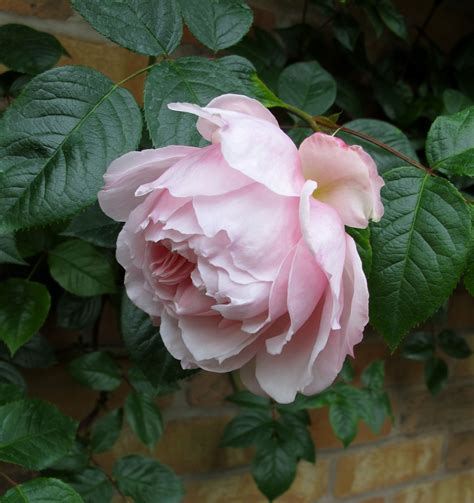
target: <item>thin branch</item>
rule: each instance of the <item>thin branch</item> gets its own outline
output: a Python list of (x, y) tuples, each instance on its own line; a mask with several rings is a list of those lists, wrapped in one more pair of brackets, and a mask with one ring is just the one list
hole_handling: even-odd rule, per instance
[(403, 160), (408, 163), (414, 166), (431, 174), (432, 170), (426, 167), (417, 161), (407, 156), (401, 152), (378, 140), (364, 133), (342, 126), (335, 125), (334, 129), (342, 131), (365, 140), (387, 151)]
[(19, 484), (18, 483), (9, 477), (6, 473), (2, 472), (0, 472), (0, 475), (10, 484), (15, 487)]
[(105, 391), (101, 391), (97, 400), (93, 408), (80, 422), (78, 428), (78, 432), (84, 431), (87, 435), (91, 427), (101, 411), (106, 405), (108, 401), (109, 397), (109, 393)]
[(373, 144), (385, 150), (398, 157), (407, 163), (432, 175), (432, 170), (424, 166), (420, 163), (386, 144), (366, 134), (328, 121), (324, 121), (312, 116), (296, 107), (295, 107), (286, 103), (285, 108), (305, 121), (315, 131), (321, 131), (323, 127), (345, 132), (353, 136), (355, 136)]
[(95, 460), (93, 456), (91, 456), (90, 459), (91, 463), (104, 473), (107, 478), (112, 485), (120, 496), (122, 500), (126, 503), (127, 499), (125, 495), (119, 488), (117, 482), (107, 471), (103, 469), (99, 463)]

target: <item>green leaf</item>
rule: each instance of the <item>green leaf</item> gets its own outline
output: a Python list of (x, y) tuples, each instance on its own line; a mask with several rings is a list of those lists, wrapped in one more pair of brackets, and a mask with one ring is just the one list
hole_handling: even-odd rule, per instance
[(123, 410), (120, 408), (110, 412), (95, 422), (92, 429), (90, 445), (93, 452), (98, 453), (107, 451), (111, 449), (119, 437), (122, 428), (123, 418)]
[(30, 74), (38, 74), (54, 66), (62, 55), (68, 54), (58, 40), (53, 36), (47, 33), (38, 31), (25, 25), (15, 24), (8, 24), (0, 27), (0, 62), (9, 68), (18, 72)]
[(316, 61), (295, 63), (285, 68), (279, 77), (278, 86), (278, 93), (281, 99), (290, 104), (298, 107), (311, 115), (320, 115), (327, 111), (332, 105), (336, 99), (337, 89), (336, 83), (333, 77)]
[(464, 266), (470, 239), (470, 217), (465, 203), (459, 193), (448, 181), (411, 167), (405, 167), (392, 170), (385, 175), (386, 186), (382, 190), (385, 213), (381, 222), (372, 225), (373, 266), (369, 282), (371, 295), (370, 300), (371, 322), (384, 337), (391, 348), (395, 349), (403, 337), (410, 328), (424, 321), (438, 309), (451, 293), (458, 281)]
[(461, 111), (466, 108), (473, 104), (473, 100), (467, 96), (460, 92), (454, 89), (445, 89), (442, 95), (443, 103), (445, 110), (446, 114), (454, 114)]
[(57, 322), (59, 326), (71, 330), (80, 330), (92, 327), (97, 320), (101, 312), (102, 304), (102, 296), (86, 297), (81, 297), (73, 295), (67, 292), (63, 292), (57, 303), (56, 310)]
[(223, 66), (225, 70), (229, 71), (239, 80), (242, 87), (241, 93), (258, 100), (266, 107), (280, 107), (284, 106), (284, 102), (275, 95), (259, 77), (256, 72), (255, 66), (246, 58), (236, 55), (231, 55), (220, 58), (217, 62), (221, 67)]
[(71, 239), (61, 243), (48, 252), (48, 261), (51, 275), (66, 291), (79, 296), (91, 296), (100, 295), (106, 293), (113, 293), (116, 289), (113, 268), (107, 257), (102, 254), (91, 245), (81, 240)]
[(345, 399), (342, 398), (330, 404), (329, 411), (329, 417), (330, 423), (335, 435), (343, 444), (345, 448), (353, 441), (357, 433), (357, 425), (359, 416), (356, 404), (352, 403)]
[(255, 395), (249, 391), (245, 390), (241, 390), (234, 393), (225, 399), (240, 406), (241, 407), (253, 409), (262, 409), (267, 410), (270, 406), (270, 399), (266, 397), (263, 397)]
[(408, 335), (404, 341), (401, 352), (402, 356), (408, 359), (419, 361), (424, 361), (429, 359), (434, 356), (435, 348), (435, 342), (431, 333), (425, 332), (415, 332)]
[(119, 45), (138, 53), (153, 56), (170, 53), (178, 47), (182, 36), (182, 24), (181, 17), (176, 0), (161, 0), (157, 2), (153, 0), (123, 0), (118, 2), (114, 0), (72, 0), (73, 7), (100, 33)]
[(23, 92), (7, 109), (0, 122), (0, 213), (2, 217), (0, 229), (6, 231), (46, 224), (67, 218), (95, 202), (98, 190), (103, 186), (103, 174), (110, 162), (125, 153), (136, 148), (140, 140), (142, 123), (140, 111), (132, 95), (95, 70), (78, 66), (67, 66), (51, 70), (34, 78), (28, 83)]
[(367, 278), (370, 276), (372, 265), (372, 257), (373, 253), (370, 241), (370, 228), (368, 227), (364, 229), (346, 227), (346, 232), (354, 239), (357, 249), (359, 255), (361, 259), (364, 272)]
[(246, 410), (234, 418), (227, 424), (220, 442), (220, 446), (242, 447), (246, 447), (256, 443), (263, 439), (271, 436), (273, 429), (273, 423), (269, 410)]
[(238, 44), (232, 48), (232, 52), (238, 55), (246, 58), (252, 62), (262, 80), (274, 90), (277, 86), (278, 77), (286, 62), (287, 56), (285, 49), (280, 39), (273, 33), (254, 26), (251, 35), (247, 36)]
[[(364, 133), (376, 139), (415, 160), (418, 159), (416, 154), (409, 140), (401, 130), (394, 126), (386, 122), (373, 119), (358, 119), (344, 124), (344, 126), (353, 130)], [(352, 146), (354, 144), (362, 146), (367, 153), (371, 155), (377, 166), (379, 173), (382, 174), (393, 168), (399, 167), (404, 163), (401, 159), (387, 151), (369, 142), (344, 132), (338, 132), (336, 135)]]
[(227, 93), (241, 93), (245, 91), (244, 87), (238, 77), (223, 64), (202, 57), (188, 57), (175, 60), (165, 60), (151, 70), (148, 74), (145, 86), (145, 116), (153, 143), (157, 147), (174, 144), (195, 145), (203, 145), (203, 140), (195, 128), (196, 117), (191, 114), (176, 112), (168, 109), (167, 105), (171, 102), (189, 102), (202, 106), (207, 105), (212, 98)]
[(0, 431), (0, 460), (21, 465), (31, 470), (41, 470), (46, 468), (66, 454), (73, 446), (76, 428), (76, 423), (72, 419), (61, 414), (58, 409), (49, 403), (38, 400), (20, 400), (0, 406), (0, 423), (2, 427)]
[(252, 462), (251, 469), (252, 475), (260, 491), (271, 501), (272, 501), (289, 489), (296, 475), (296, 456), (290, 452), (275, 439), (270, 438), (258, 445), (256, 456)]
[(132, 392), (127, 397), (124, 408), (125, 416), (131, 428), (138, 437), (149, 449), (153, 449), (163, 432), (163, 424), (160, 412), (154, 398), (144, 394)]
[(346, 15), (337, 15), (333, 23), (333, 28), (335, 37), (343, 47), (352, 52), (354, 51), (360, 32), (360, 28), (358, 24), (353, 17)]
[(474, 176), (474, 105), (469, 108), (449, 116), (440, 116), (433, 123), (428, 133), (426, 145), (426, 153), (428, 161), (431, 167), (442, 170), (450, 174)]
[(164, 395), (175, 392), (179, 390), (179, 386), (176, 382), (166, 383), (162, 383), (155, 387), (140, 369), (136, 366), (132, 366), (128, 371), (128, 378), (134, 390), (140, 393), (143, 393), (155, 397), (160, 395)]
[(47, 368), (53, 365), (57, 362), (52, 345), (48, 341), (46, 338), (39, 334), (36, 334), (15, 353), (14, 357), (10, 357), (7, 348), (0, 346), (0, 357), (9, 360), (14, 364), (26, 368)]
[(39, 283), (34, 282), (21, 279), (10, 279), (0, 283), (0, 340), (4, 342), (8, 347), (12, 355), (36, 333), (43, 324), (46, 319), (50, 306), (50, 296), (45, 286)]
[(22, 392), (26, 391), (27, 387), (26, 383), (20, 372), (12, 365), (4, 361), (0, 361), (0, 383), (11, 384), (22, 390)]
[(253, 20), (252, 10), (241, 0), (180, 0), (180, 4), (184, 19), (192, 34), (203, 44), (215, 52), (229, 47), (239, 42), (242, 38), (249, 30)]
[(22, 265), (28, 265), (23, 259), (17, 248), (17, 247), (14, 235), (11, 233), (7, 233), (3, 234), (0, 234), (0, 264), (8, 263)]
[[(294, 453), (298, 459), (303, 459), (314, 464), (316, 460), (316, 454), (313, 440), (304, 421), (301, 421), (299, 417), (292, 414), (283, 414), (281, 418), (281, 424), (285, 428), (281, 432), (281, 437), (285, 444), (286, 449), (290, 452)], [(277, 422), (277, 432), (278, 432), (280, 424)]]
[(342, 368), (339, 374), (339, 376), (343, 381), (347, 382), (351, 382), (354, 380), (355, 376), (355, 370), (352, 363), (351, 359), (348, 357), (346, 357)]
[(72, 361), (69, 366), (69, 370), (72, 376), (79, 382), (84, 385), (96, 390), (107, 391), (111, 391), (115, 389), (120, 385), (121, 379), (121, 375), (120, 368), (114, 359), (108, 353), (97, 351), (98, 352), (89, 353), (79, 357)]
[(379, 434), (381, 430), (386, 418), (392, 416), (390, 401), (387, 393), (379, 389), (364, 389), (362, 391), (365, 397), (367, 404), (367, 406), (359, 410), (359, 417), (368, 424), (368, 425), (375, 434)]
[(154, 387), (161, 387), (162, 385), (176, 381), (192, 374), (194, 371), (183, 370), (179, 361), (174, 359), (167, 350), (164, 345), (161, 338), (158, 327), (153, 325), (148, 315), (136, 307), (128, 298), (125, 291), (122, 298), (121, 319), (121, 330), (125, 345), (129, 353), (131, 358), (148, 379)]
[(0, 406), (14, 401), (24, 399), (24, 389), (18, 387), (18, 386), (11, 384), (7, 384), (3, 382), (0, 382)]
[(82, 443), (77, 440), (67, 454), (59, 459), (47, 468), (55, 472), (68, 473), (82, 472), (89, 466), (89, 457), (90, 455)]
[(379, 0), (376, 5), (377, 12), (384, 23), (392, 32), (401, 38), (405, 40), (408, 38), (408, 33), (406, 23), (404, 18), (396, 9), (393, 4), (391, 0)]
[(123, 225), (114, 221), (104, 214), (96, 202), (94, 205), (88, 208), (75, 217), (61, 233), (61, 235), (66, 236), (75, 237), (99, 247), (111, 248), (115, 248), (118, 235)]
[(458, 359), (463, 359), (468, 358), (472, 355), (472, 351), (464, 337), (461, 336), (452, 330), (444, 330), (438, 334), (438, 339), (441, 349), (449, 356)]
[(166, 466), (155, 460), (136, 455), (131, 455), (118, 460), (114, 466), (113, 471), (113, 475), (117, 480), (119, 488), (123, 493), (132, 498), (135, 503), (180, 503), (184, 491), (182, 485), (178, 477)]
[(384, 361), (380, 360), (375, 360), (368, 365), (364, 370), (361, 376), (361, 381), (364, 386), (371, 389), (375, 390), (379, 390), (383, 389), (384, 382), (385, 378), (385, 374)]
[(62, 479), (66, 482), (80, 494), (84, 502), (85, 503), (110, 503), (114, 492), (114, 487), (102, 470), (95, 468), (86, 468), (82, 473), (78, 473), (64, 478)]
[(446, 386), (449, 372), (448, 367), (445, 361), (439, 358), (432, 358), (427, 361), (425, 365), (425, 379), (426, 385), (430, 392), (434, 395), (438, 394), (442, 389)]
[(2, 503), (83, 503), (83, 500), (77, 492), (65, 483), (57, 479), (51, 478), (36, 478), (28, 482), (16, 486), (10, 489), (1, 499)]

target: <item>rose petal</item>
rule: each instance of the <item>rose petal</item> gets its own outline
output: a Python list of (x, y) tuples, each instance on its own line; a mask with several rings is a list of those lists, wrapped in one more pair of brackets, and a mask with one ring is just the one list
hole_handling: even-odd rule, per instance
[(199, 150), (193, 147), (177, 146), (169, 146), (159, 149), (151, 149), (138, 152), (131, 152), (124, 155), (112, 162), (104, 176), (105, 185), (98, 195), (99, 203), (105, 214), (118, 221), (125, 221), (131, 211), (143, 201), (143, 197), (136, 197), (135, 192), (139, 186), (157, 179), (169, 168), (179, 160)]
[(380, 191), (384, 184), (383, 179), (378, 175), (376, 166), (372, 158), (359, 146), (349, 146), (340, 139), (321, 133), (316, 133), (303, 141), (299, 150), (303, 168), (304, 178), (317, 181), (317, 188), (313, 196), (336, 209), (345, 225), (361, 228), (367, 227), (369, 220), (379, 221), (383, 214), (383, 207), (380, 197)]
[(302, 392), (309, 395), (317, 393), (330, 386), (342, 368), (345, 359), (347, 355), (353, 356), (353, 347), (362, 340), (364, 329), (368, 322), (368, 302), (369, 296), (366, 279), (362, 269), (362, 265), (353, 240), (350, 236), (346, 236), (347, 244), (347, 252), (343, 277), (344, 305), (341, 320), (341, 329), (331, 331), (327, 343), (324, 348), (318, 355), (313, 365), (313, 380)]

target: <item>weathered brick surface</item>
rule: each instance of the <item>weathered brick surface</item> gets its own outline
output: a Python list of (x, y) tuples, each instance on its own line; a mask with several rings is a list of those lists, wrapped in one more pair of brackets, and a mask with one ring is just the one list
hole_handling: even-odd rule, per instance
[(341, 497), (359, 494), (372, 490), (392, 485), (433, 473), (438, 469), (441, 459), (442, 437), (438, 435), (409, 441), (396, 442), (362, 451), (342, 455), (338, 461), (334, 494)]
[(0, 11), (8, 12), (20, 15), (33, 16), (46, 19), (55, 19), (64, 20), (71, 16), (73, 12), (69, 0), (0, 0)]
[(393, 503), (472, 503), (474, 500), (474, 470), (466, 473), (460, 474), (437, 481), (418, 485), (404, 490), (395, 495), (393, 499)]
[(385, 503), (386, 501), (387, 500), (383, 497), (375, 497), (373, 498), (365, 499), (358, 502), (359, 503)]
[(191, 378), (187, 391), (187, 400), (190, 405), (203, 407), (223, 405), (226, 401), (225, 398), (233, 393), (233, 389), (228, 375), (215, 373), (201, 372)]
[(458, 470), (470, 468), (474, 468), (474, 431), (453, 435), (449, 438), (446, 461), (446, 467), (450, 470)]
[[(186, 496), (183, 503), (267, 503), (267, 499), (259, 492), (250, 474), (246, 472), (232, 475), (219, 474), (215, 478), (199, 481), (194, 481), (187, 484), (186, 489)], [(291, 491), (276, 499), (274, 503), (314, 503), (326, 493), (328, 477), (328, 462), (320, 459), (316, 465), (305, 462), (299, 464), (296, 478)]]
[(468, 382), (463, 383), (453, 383), (438, 395), (434, 397), (423, 388), (402, 390), (398, 393), (397, 399), (400, 409), (400, 418), (399, 422), (400, 430), (404, 433), (414, 434), (418, 432), (424, 432), (437, 429), (441, 430), (447, 428), (454, 432), (468, 431), (473, 429), (474, 425), (473, 405), (474, 401), (474, 386)]
[[(165, 430), (152, 455), (164, 463), (170, 466), (180, 474), (194, 474), (203, 473), (218, 469), (242, 466), (250, 462), (253, 452), (249, 449), (221, 448), (219, 444), (224, 428), (230, 418), (220, 416), (218, 417), (200, 417), (172, 420), (165, 425)], [(106, 469), (111, 469), (114, 459), (132, 453), (139, 453), (149, 457), (150, 452), (129, 428), (125, 426), (118, 441), (111, 452), (100, 455), (100, 462)]]

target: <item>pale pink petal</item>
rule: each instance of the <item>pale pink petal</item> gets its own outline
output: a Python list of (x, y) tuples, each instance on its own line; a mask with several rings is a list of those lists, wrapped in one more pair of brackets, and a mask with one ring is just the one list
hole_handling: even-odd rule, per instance
[(104, 176), (105, 185), (98, 195), (99, 203), (105, 214), (118, 221), (125, 221), (131, 211), (143, 201), (143, 197), (136, 197), (135, 192), (139, 186), (148, 183), (157, 179), (169, 168), (179, 160), (199, 150), (193, 147), (177, 146), (170, 146), (159, 149), (151, 149), (138, 152), (131, 152), (124, 155), (112, 162)]
[(316, 200), (312, 196), (316, 183), (312, 181), (306, 181), (301, 195), (300, 206), (300, 221), (303, 236), (309, 249), (313, 254), (320, 268), (326, 275), (333, 298), (332, 304), (333, 310), (331, 316), (333, 329), (339, 328), (339, 317), (342, 309), (341, 288), (341, 282), (344, 265), (344, 260), (346, 251), (345, 230), (343, 224), (335, 210), (329, 206)]
[(223, 194), (243, 187), (253, 183), (251, 179), (230, 167), (223, 157), (219, 145), (212, 145), (197, 150), (180, 162), (178, 162), (158, 179), (146, 184), (141, 185), (137, 191), (137, 195), (144, 195), (159, 189), (167, 189), (174, 197), (211, 196)]
[(270, 354), (280, 354), (285, 344), (289, 342), (293, 335), (308, 319), (312, 315), (326, 288), (328, 283), (326, 276), (316, 262), (303, 239), (298, 244), (293, 260), (288, 280), (287, 299), (287, 307), (291, 322), (287, 332), (278, 336), (266, 339), (266, 345), (267, 349)]
[(378, 175), (376, 166), (372, 158), (359, 146), (350, 146), (344, 143), (341, 139), (321, 133), (316, 133), (303, 141), (299, 150), (303, 168), (304, 178), (317, 181), (317, 188), (313, 196), (336, 209), (345, 225), (360, 228), (366, 228), (369, 220), (379, 221), (383, 214), (383, 207), (380, 196), (380, 191), (384, 184), (383, 179)]
[[(298, 195), (304, 182), (299, 155), (293, 142), (278, 126), (275, 122), (259, 118), (230, 110), (206, 107), (202, 108), (193, 105), (179, 104), (178, 108), (183, 111), (196, 114), (205, 117), (201, 123), (201, 128), (205, 138), (216, 143), (220, 142), (222, 154), (227, 162), (233, 169), (262, 184), (278, 194), (287, 195)], [(218, 125), (215, 118), (218, 114), (220, 117)], [(177, 109), (177, 104), (172, 104), (173, 109)], [(220, 125), (220, 118), (225, 124)]]
[(160, 333), (163, 342), (167, 349), (174, 358), (180, 360), (183, 368), (186, 369), (196, 368), (197, 366), (193, 359), (193, 355), (189, 352), (184, 343), (182, 337), (181, 330), (178, 325), (178, 321), (165, 310), (164, 310), (161, 316)]
[(184, 343), (196, 362), (214, 359), (221, 363), (232, 356), (238, 355), (243, 349), (251, 344), (256, 339), (256, 335), (243, 332), (240, 327), (240, 323), (237, 321), (224, 328), (218, 326), (222, 317), (216, 314), (216, 316), (196, 317), (180, 316), (178, 320), (178, 325), (181, 330), (182, 338)]
[(332, 383), (342, 368), (345, 359), (347, 355), (353, 356), (353, 347), (362, 341), (364, 329), (368, 322), (368, 301), (369, 297), (366, 279), (362, 269), (362, 265), (353, 240), (350, 236), (346, 236), (347, 242), (347, 252), (343, 277), (344, 303), (344, 308), (341, 319), (341, 329), (331, 331), (325, 347), (318, 355), (313, 364), (313, 380), (302, 392), (309, 395), (320, 392)]
[[(222, 196), (211, 197), (195, 197), (193, 203), (198, 222), (206, 236), (211, 237), (223, 231), (227, 234), (230, 244), (228, 249), (236, 266), (241, 269), (248, 272), (260, 281), (273, 281), (282, 262), (288, 252), (288, 248), (297, 243), (301, 236), (298, 220), (298, 198), (288, 197), (282, 197), (268, 190), (263, 185), (253, 184), (240, 190), (232, 192)], [(275, 246), (275, 242), (285, 243), (285, 246)]]

